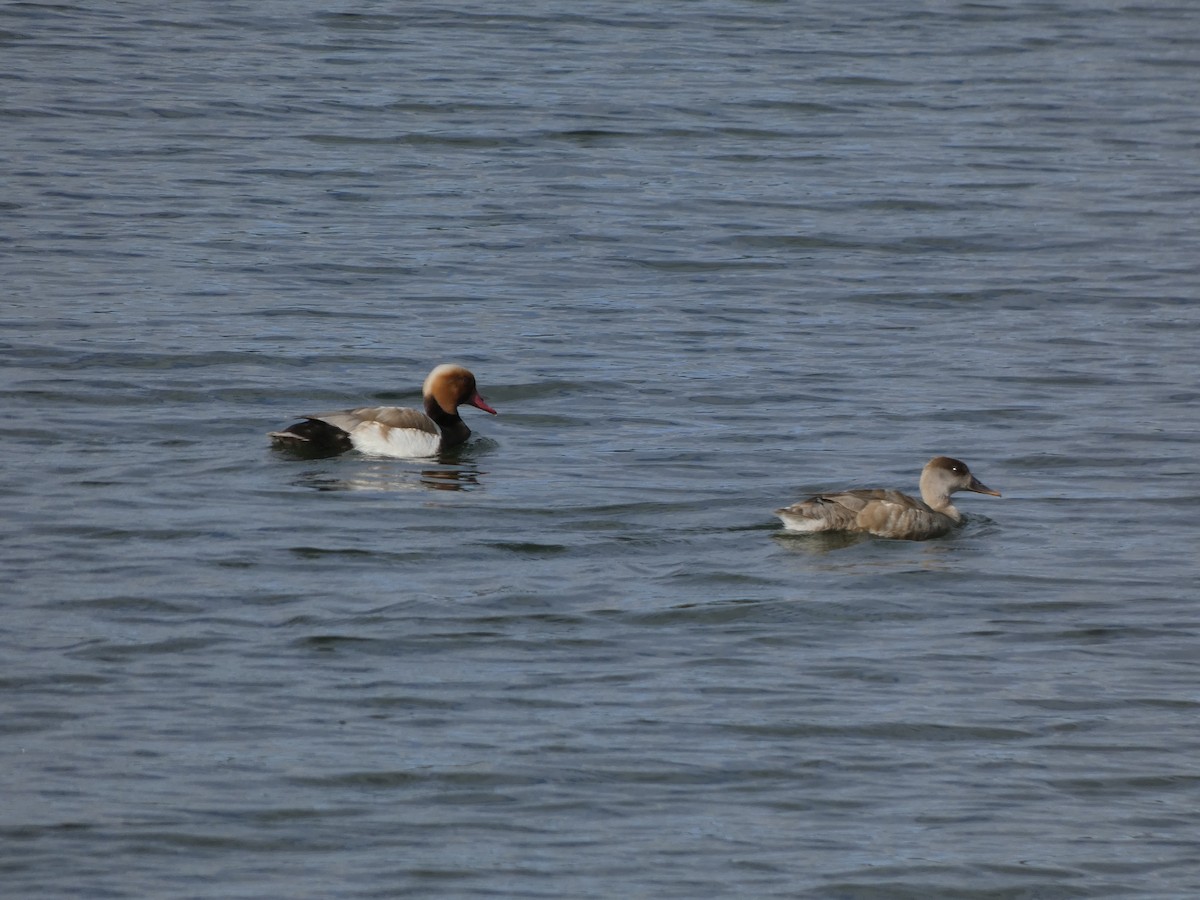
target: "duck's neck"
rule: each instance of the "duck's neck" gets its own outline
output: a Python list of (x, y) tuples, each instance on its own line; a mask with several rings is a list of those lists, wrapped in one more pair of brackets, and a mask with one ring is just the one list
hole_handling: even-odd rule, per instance
[(932, 509), (947, 516), (956, 522), (961, 521), (961, 513), (952, 505), (950, 494), (940, 487), (934, 484), (932, 479), (923, 474), (920, 484), (920, 491), (923, 502)]
[(432, 396), (425, 398), (424, 403), (425, 412), (435, 423), (441, 431), (440, 449), (446, 449), (457, 445), (466, 441), (471, 432), (456, 411), (450, 412), (445, 411)]

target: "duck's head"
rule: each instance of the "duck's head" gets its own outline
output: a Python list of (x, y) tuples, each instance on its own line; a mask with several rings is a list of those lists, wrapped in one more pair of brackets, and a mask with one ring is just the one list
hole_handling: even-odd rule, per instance
[[(1001, 497), (1000, 492), (994, 490), (981, 483), (971, 472), (966, 464), (959, 460), (943, 456), (938, 456), (929, 461), (921, 473), (920, 486), (923, 499), (935, 508), (948, 502), (951, 494), (960, 491), (966, 491)], [(930, 498), (938, 498), (943, 503), (931, 502)]]
[(462, 366), (454, 364), (443, 364), (434, 368), (427, 377), (423, 386), (423, 395), (427, 403), (431, 400), (443, 411), (453, 414), (461, 404), (468, 404), (494, 415), (498, 413), (478, 393), (475, 377), (469, 370)]

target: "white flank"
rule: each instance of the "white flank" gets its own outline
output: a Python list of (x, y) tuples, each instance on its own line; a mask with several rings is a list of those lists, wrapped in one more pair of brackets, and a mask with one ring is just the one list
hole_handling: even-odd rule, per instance
[(786, 529), (792, 531), (809, 533), (822, 531), (827, 529), (828, 523), (822, 519), (788, 515), (782, 512), (777, 513)]
[(423, 458), (437, 455), (440, 443), (440, 436), (419, 429), (395, 428), (376, 422), (365, 422), (355, 427), (351, 434), (351, 440), (355, 448), (365, 454), (378, 456), (404, 458)]

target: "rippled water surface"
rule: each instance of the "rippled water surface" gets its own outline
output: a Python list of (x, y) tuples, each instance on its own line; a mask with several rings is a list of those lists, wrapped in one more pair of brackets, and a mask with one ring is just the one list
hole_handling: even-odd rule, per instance
[[(0, 143), (7, 170), (0, 206), (0, 389), (4, 402), (0, 567), (7, 587), (0, 633), (0, 894), (16, 897), (1186, 897), (1200, 895), (1200, 614), (1196, 611), (1200, 309), (1197, 305), (1199, 13), (1185, 2), (701, 2), (660, 4), (10, 4), (0, 9)], [(427, 370), (450, 359), (470, 365), (499, 417), (466, 410), (475, 440), (444, 460), (298, 459), (270, 449), (264, 434), (316, 409), (416, 402)], [(784, 537), (771, 510), (820, 489), (878, 485), (914, 490), (922, 462), (940, 452), (963, 458), (1003, 499), (964, 495), (965, 528), (927, 543)]]

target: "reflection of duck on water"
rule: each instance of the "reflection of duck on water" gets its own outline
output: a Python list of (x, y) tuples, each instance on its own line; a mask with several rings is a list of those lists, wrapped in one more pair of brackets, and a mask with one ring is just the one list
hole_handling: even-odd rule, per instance
[(331, 455), (353, 449), (370, 455), (403, 458), (429, 457), (465, 442), (472, 432), (458, 414), (459, 404), (469, 404), (493, 415), (497, 412), (479, 395), (474, 375), (463, 366), (443, 364), (432, 370), (423, 384), (424, 410), (394, 407), (366, 407), (304, 416), (304, 421), (269, 435), (277, 445), (309, 455)]
[(294, 483), (299, 486), (327, 492), (342, 491), (396, 492), (427, 490), (449, 491), (470, 490), (481, 485), (479, 477), (482, 473), (475, 469), (443, 469), (418, 471), (398, 469), (391, 465), (380, 464), (369, 468), (356, 470), (351, 477), (337, 477), (332, 471), (310, 472)]
[(927, 463), (920, 477), (920, 500), (895, 490), (871, 489), (820, 495), (775, 511), (787, 530), (808, 533), (833, 532), (863, 533), (893, 539), (921, 540), (942, 536), (962, 523), (963, 516), (951, 503), (951, 495), (958, 491), (970, 491), (999, 497), (1000, 493), (985, 486), (974, 477), (965, 463), (940, 455)]
[(421, 472), (421, 482), (424, 487), (437, 490), (458, 491), (479, 485), (478, 472), (459, 470), (429, 470)]

